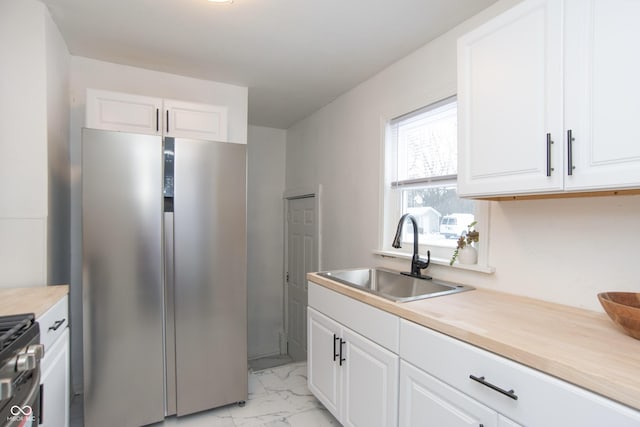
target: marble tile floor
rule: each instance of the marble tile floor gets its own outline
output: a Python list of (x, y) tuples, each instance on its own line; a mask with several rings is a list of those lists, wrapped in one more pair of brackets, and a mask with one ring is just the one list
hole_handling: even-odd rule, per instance
[[(249, 371), (249, 398), (243, 408), (235, 404), (181, 418), (173, 417), (167, 418), (163, 423), (155, 424), (154, 427), (287, 427), (311, 427), (340, 426), (339, 423), (309, 391), (307, 387), (307, 371), (306, 362), (298, 362), (259, 371)], [(72, 427), (83, 425), (71, 423)]]

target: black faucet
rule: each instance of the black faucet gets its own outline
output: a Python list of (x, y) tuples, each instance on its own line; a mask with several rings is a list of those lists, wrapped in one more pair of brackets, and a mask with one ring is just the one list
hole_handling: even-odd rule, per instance
[(423, 279), (431, 279), (431, 276), (422, 275), (420, 271), (421, 269), (425, 269), (429, 266), (430, 260), (430, 251), (427, 251), (427, 261), (420, 259), (418, 252), (419, 243), (418, 242), (418, 226), (415, 217), (409, 214), (404, 214), (399, 221), (396, 234), (392, 244), (394, 248), (401, 248), (401, 236), (404, 222), (407, 218), (412, 222), (414, 239), (413, 244), (413, 253), (411, 265), (411, 272), (402, 272), (401, 274)]

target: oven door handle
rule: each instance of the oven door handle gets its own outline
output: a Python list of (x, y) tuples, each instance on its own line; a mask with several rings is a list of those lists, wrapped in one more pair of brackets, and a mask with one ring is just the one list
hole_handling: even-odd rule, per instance
[(38, 405), (39, 407), (40, 402), (36, 398), (37, 394), (40, 390), (40, 383), (41, 377), (40, 366), (38, 363), (38, 367), (34, 371), (33, 384), (27, 396), (24, 400), (21, 405), (17, 405), (20, 409), (24, 410), (24, 408), (28, 406), (32, 411), (30, 415), (34, 417), (34, 419), (37, 423), (36, 425), (41, 424), (41, 408), (38, 408), (38, 413), (36, 414), (34, 410), (34, 406)]

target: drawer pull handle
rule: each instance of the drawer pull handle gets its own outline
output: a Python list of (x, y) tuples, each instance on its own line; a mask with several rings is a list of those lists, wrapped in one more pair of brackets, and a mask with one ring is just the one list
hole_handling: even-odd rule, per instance
[(52, 327), (51, 325), (48, 329), (50, 332), (51, 330), (55, 331), (61, 327), (59, 326), (62, 326), (66, 320), (64, 317), (63, 319), (56, 321)]
[(480, 377), (477, 377), (473, 375), (470, 375), (469, 378), (477, 382), (498, 392), (514, 400), (518, 400), (518, 397), (513, 389), (507, 391), (497, 386), (486, 381), (484, 376)]
[(339, 357), (339, 353), (337, 351), (336, 346), (336, 342), (340, 339), (335, 333), (333, 336), (333, 361), (335, 362), (338, 357)]

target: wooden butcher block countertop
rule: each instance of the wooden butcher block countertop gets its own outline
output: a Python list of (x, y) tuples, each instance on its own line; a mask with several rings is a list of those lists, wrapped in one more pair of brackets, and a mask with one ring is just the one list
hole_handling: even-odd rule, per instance
[(450, 336), (559, 378), (640, 410), (640, 341), (626, 335), (613, 324), (606, 314), (509, 294), (483, 289), (404, 303), (396, 303), (325, 278), (310, 272), (306, 278), (317, 284)]
[(57, 286), (46, 286), (22, 288), (12, 288), (0, 289), (0, 316), (30, 313), (35, 313), (36, 318), (43, 314), (63, 297), (68, 294), (68, 285), (59, 285)]

